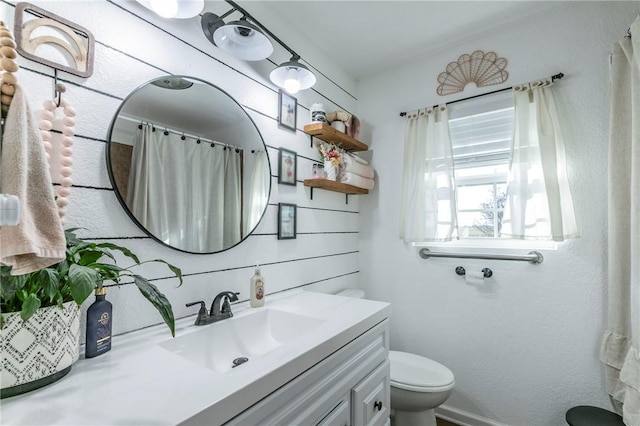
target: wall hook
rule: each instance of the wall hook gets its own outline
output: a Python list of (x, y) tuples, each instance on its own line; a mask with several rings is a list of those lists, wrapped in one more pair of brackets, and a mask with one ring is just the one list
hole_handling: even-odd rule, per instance
[(63, 84), (58, 82), (58, 70), (54, 68), (54, 101), (57, 107), (61, 107), (62, 97), (62, 93), (66, 93), (66, 86)]

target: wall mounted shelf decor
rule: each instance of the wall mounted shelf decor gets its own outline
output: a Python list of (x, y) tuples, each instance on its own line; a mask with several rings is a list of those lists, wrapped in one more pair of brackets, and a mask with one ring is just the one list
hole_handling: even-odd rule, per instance
[(463, 54), (454, 62), (448, 64), (445, 71), (439, 74), (437, 78), (439, 85), (436, 90), (438, 95), (443, 96), (463, 91), (466, 85), (471, 82), (475, 83), (477, 87), (482, 87), (504, 83), (508, 78), (508, 73), (505, 69), (507, 64), (507, 59), (498, 57), (495, 52), (485, 52), (478, 50), (470, 54)]
[[(59, 70), (82, 77), (90, 77), (93, 72), (95, 45), (94, 35), (86, 29), (68, 20), (29, 3), (21, 2), (16, 5), (14, 30), (18, 51), (23, 57)], [(37, 55), (36, 52), (46, 50), (38, 48), (45, 45), (53, 46), (63, 54), (71, 59), (68, 64), (62, 64), (51, 59)], [(32, 19), (25, 19), (29, 15), (36, 16)]]
[[(309, 124), (304, 126), (304, 132), (310, 136), (312, 141), (311, 144), (313, 147), (313, 138), (315, 137), (321, 140), (338, 146), (346, 151), (368, 151), (368, 146), (360, 141), (351, 137), (344, 133), (337, 130), (325, 123), (318, 122)], [(310, 199), (313, 200), (313, 189), (317, 188), (346, 194), (345, 201), (348, 205), (348, 195), (358, 195), (369, 194), (368, 190), (347, 184), (326, 179), (319, 179), (308, 179), (304, 180), (304, 186), (310, 187)]]

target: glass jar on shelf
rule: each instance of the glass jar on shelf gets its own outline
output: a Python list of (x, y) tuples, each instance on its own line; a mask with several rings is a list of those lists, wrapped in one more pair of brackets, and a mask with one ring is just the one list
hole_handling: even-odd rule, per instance
[(326, 176), (324, 170), (324, 166), (325, 165), (316, 163), (312, 165), (313, 169), (313, 179), (322, 179), (326, 178)]

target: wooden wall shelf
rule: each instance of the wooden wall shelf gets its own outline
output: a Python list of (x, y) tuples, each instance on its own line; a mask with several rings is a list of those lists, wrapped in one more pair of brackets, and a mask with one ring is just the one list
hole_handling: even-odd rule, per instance
[(304, 179), (304, 186), (311, 187), (310, 195), (310, 199), (313, 200), (313, 189), (318, 188), (327, 190), (346, 194), (346, 202), (348, 205), (348, 195), (362, 195), (367, 194), (370, 192), (366, 189), (335, 181), (326, 179)]
[(332, 143), (347, 151), (367, 151), (369, 146), (351, 137), (344, 133), (337, 130), (325, 123), (312, 123), (304, 126), (304, 132), (309, 135), (320, 139), (326, 142)]

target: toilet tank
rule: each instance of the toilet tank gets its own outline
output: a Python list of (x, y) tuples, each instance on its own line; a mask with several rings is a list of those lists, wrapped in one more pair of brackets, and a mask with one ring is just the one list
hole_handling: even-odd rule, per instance
[(363, 290), (357, 289), (347, 289), (336, 293), (336, 295), (345, 297), (356, 298), (361, 299), (365, 297), (365, 294)]

